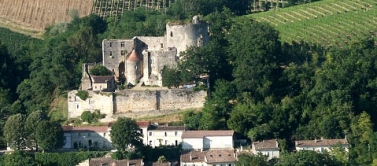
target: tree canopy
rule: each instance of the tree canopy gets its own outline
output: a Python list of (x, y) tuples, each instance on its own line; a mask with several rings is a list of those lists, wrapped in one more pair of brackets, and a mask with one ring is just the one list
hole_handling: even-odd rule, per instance
[(137, 125), (136, 121), (130, 118), (129, 118), (122, 117), (117, 119), (117, 121), (112, 124), (110, 133), (111, 137), (112, 144), (116, 147), (118, 151), (124, 151), (128, 148), (134, 147), (139, 148), (142, 144), (142, 136), (143, 136), (138, 125)]

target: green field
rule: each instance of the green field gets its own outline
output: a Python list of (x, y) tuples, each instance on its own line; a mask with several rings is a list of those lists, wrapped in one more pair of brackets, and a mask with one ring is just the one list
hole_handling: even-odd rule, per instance
[(288, 43), (304, 41), (315, 44), (321, 45), (325, 47), (337, 46), (344, 47), (363, 38), (372, 36), (376, 37), (377, 33), (377, 0), (325, 0), (317, 2), (301, 5), (285, 8), (281, 8), (260, 13), (251, 14), (246, 17), (251, 17), (260, 22), (267, 22), (274, 26), (280, 33), (281, 40)]

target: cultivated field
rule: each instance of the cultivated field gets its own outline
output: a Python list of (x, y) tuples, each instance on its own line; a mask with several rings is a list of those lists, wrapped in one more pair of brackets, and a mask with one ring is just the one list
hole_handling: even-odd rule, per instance
[(69, 15), (70, 11), (76, 10), (80, 16), (89, 15), (91, 12), (93, 4), (93, 0), (0, 0), (0, 26), (24, 33), (35, 33), (42, 32), (47, 26), (62, 22), (67, 22), (71, 20)]
[(376, 37), (377, 31), (377, 0), (325, 0), (303, 5), (277, 9), (266, 12), (248, 15), (247, 17), (252, 17), (259, 21), (267, 22), (274, 26), (281, 34), (281, 39), (289, 43), (293, 42), (306, 41), (311, 43), (318, 44), (328, 47), (336, 45), (342, 47), (367, 36), (372, 36)]

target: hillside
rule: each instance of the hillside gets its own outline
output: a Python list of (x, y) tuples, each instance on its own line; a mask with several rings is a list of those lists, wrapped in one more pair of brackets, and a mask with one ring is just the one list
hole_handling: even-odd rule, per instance
[(70, 19), (69, 12), (76, 10), (80, 16), (89, 15), (91, 11), (93, 4), (93, 0), (27, 0), (0, 0), (0, 27), (3, 27), (11, 29), (14, 31), (34, 36), (38, 35), (41, 32), (48, 26), (56, 23), (63, 22), (68, 22)]
[(303, 41), (321, 45), (326, 47), (335, 46), (343, 47), (351, 43), (367, 36), (376, 36), (377, 32), (377, 0), (325, 0), (308, 4), (273, 10), (267, 12), (251, 14), (246, 17), (251, 17), (259, 21), (267, 22), (274, 26), (280, 33), (281, 40), (289, 43)]

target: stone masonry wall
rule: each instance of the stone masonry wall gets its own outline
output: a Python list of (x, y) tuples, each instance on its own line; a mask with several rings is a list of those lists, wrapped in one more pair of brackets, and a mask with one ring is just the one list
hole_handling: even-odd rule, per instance
[(89, 91), (89, 98), (84, 101), (77, 96), (76, 97), (77, 90), (68, 93), (68, 118), (75, 118), (81, 116), (81, 112), (88, 110), (93, 112), (94, 110), (98, 109), (107, 115), (107, 120), (111, 120), (111, 118), (115, 118), (118, 116), (137, 117), (158, 115), (175, 112), (184, 109), (195, 108), (199, 108), (203, 107), (207, 93), (206, 91), (197, 91), (182, 89), (171, 89), (167, 90), (125, 90), (117, 92), (106, 92), (96, 93)]

